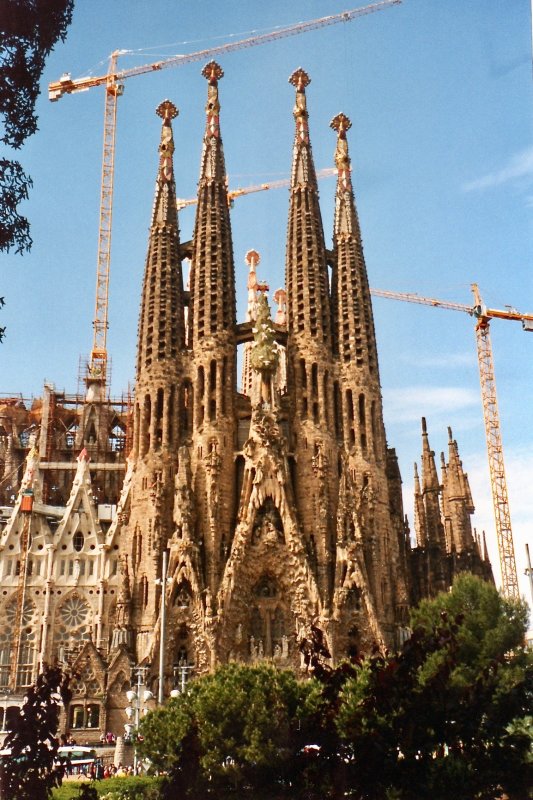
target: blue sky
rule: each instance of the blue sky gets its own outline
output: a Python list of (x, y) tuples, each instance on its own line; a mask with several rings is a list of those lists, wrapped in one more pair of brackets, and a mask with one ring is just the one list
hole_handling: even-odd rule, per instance
[[(294, 92), (286, 80), (295, 68), (302, 65), (313, 79), (307, 91), (312, 145), (317, 168), (332, 166), (335, 139), (328, 122), (341, 110), (353, 120), (349, 138), (370, 286), (471, 303), (470, 283), (476, 281), (488, 306), (533, 312), (532, 277), (533, 158), (530, 3), (524, 0), (406, 0), (400, 5), (343, 24), (217, 58), (226, 73), (220, 85), (221, 122), (230, 187), (246, 186), (288, 176), (291, 159)], [(8, 302), (0, 317), (9, 330), (0, 351), (0, 392), (40, 395), (44, 379), (69, 392), (76, 391), (79, 357), (88, 355), (92, 342), (104, 99), (102, 88), (49, 103), (45, 85), (67, 71), (74, 77), (107, 72), (107, 57), (115, 48), (138, 51), (119, 60), (123, 68), (221, 44), (227, 41), (364, 4), (351, 0), (308, 0), (299, 4), (234, 0), (183, 2), (172, 0), (78, 0), (68, 38), (49, 57), (38, 107), (39, 130), (18, 155), (35, 182), (24, 211), (30, 218), (34, 243), (31, 255), (3, 257), (0, 290)], [(498, 570), (472, 320), (467, 315), (377, 298), (374, 303), (387, 434), (400, 459), (408, 514), (412, 523), (412, 464), (420, 455), (420, 416), (427, 416), (431, 444), (437, 454), (447, 447), (447, 425), (451, 425), (470, 479), (477, 509), (473, 524), (486, 530), (496, 574)], [(177, 195), (194, 197), (198, 175), (206, 91), (200, 62), (173, 69), (130, 79), (119, 102), (108, 346), (112, 362), (112, 393), (119, 394), (133, 381), (138, 308), (156, 170), (160, 123), (154, 109), (167, 96), (181, 109), (175, 124)], [(494, 321), (492, 335), (516, 554), (522, 593), (530, 595), (524, 576), (526, 540), (533, 544), (531, 365), (532, 338), (517, 323)], [(282, 189), (237, 199), (232, 217), (240, 315), (244, 318), (246, 251), (254, 247), (262, 255), (259, 275), (275, 289), (283, 283), (288, 194)], [(331, 241), (334, 178), (321, 180), (321, 203), (327, 242)], [(194, 210), (186, 209), (180, 215), (182, 241), (191, 237)]]

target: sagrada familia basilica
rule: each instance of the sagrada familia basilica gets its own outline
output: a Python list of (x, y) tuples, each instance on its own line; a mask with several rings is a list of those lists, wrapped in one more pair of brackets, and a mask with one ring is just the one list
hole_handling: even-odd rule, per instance
[[(282, 668), (300, 669), (299, 640), (313, 623), (323, 630), (334, 662), (377, 645), (395, 648), (407, 634), (409, 607), (449, 586), (457, 572), (469, 571), (492, 580), (489, 556), (471, 527), (472, 498), (453, 435), (439, 477), (424, 420), (420, 476), (415, 474), (415, 515), (413, 540), (404, 514), (398, 459), (386, 440), (371, 299), (352, 184), (348, 144), (349, 118), (340, 113), (330, 122), (337, 179), (332, 249), (325, 244), (309, 131), (305, 71), (298, 68), (289, 80), (295, 91), (295, 128), (286, 249), (286, 287), (274, 293), (275, 313), (258, 276), (259, 254), (248, 251), (248, 303), (245, 321), (237, 321), (234, 259), (221, 128), (219, 89), (222, 69), (213, 61), (202, 70), (207, 82), (207, 105), (194, 231), (191, 243), (181, 243), (177, 216), (172, 122), (178, 111), (168, 99), (156, 109), (162, 123), (158, 170), (141, 301), (134, 398), (110, 399), (100, 374), (88, 372), (83, 395), (67, 395), (46, 384), (43, 396), (28, 403), (17, 397), (0, 398), (0, 723), (10, 705), (18, 703), (44, 663), (60, 662), (75, 673), (65, 725), (91, 741), (103, 731), (122, 732), (133, 667), (141, 665), (146, 682), (166, 698), (174, 686), (231, 660), (250, 664), (266, 659)], [(188, 285), (181, 269), (185, 256), (191, 263)]]

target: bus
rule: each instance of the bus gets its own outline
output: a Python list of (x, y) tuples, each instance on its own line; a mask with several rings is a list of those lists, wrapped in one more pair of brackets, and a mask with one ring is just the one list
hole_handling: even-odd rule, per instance
[(65, 766), (67, 775), (78, 775), (83, 774), (90, 775), (91, 769), (95, 764), (97, 759), (96, 750), (87, 746), (71, 745), (59, 746), (57, 757), (57, 763)]

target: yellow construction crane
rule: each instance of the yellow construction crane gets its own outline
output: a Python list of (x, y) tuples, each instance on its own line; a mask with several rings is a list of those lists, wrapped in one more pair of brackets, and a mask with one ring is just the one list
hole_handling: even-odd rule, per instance
[(86, 91), (94, 87), (105, 85), (104, 133), (97, 268), (96, 294), (93, 341), (89, 365), (89, 377), (101, 381), (105, 387), (107, 371), (108, 292), (109, 288), (115, 144), (117, 100), (123, 93), (124, 88), (123, 81), (132, 77), (211, 58), (245, 48), (259, 46), (276, 40), (344, 22), (385, 9), (391, 6), (401, 4), (402, 0), (381, 0), (370, 5), (332, 15), (298, 23), (263, 34), (184, 55), (177, 55), (170, 58), (124, 70), (117, 70), (117, 57), (127, 54), (128, 50), (117, 50), (110, 55), (107, 75), (72, 79), (69, 73), (64, 73), (58, 81), (49, 83), (49, 99), (56, 102), (64, 95)]
[[(229, 205), (233, 206), (234, 199), (248, 194), (274, 189), (284, 188), (290, 185), (290, 178), (284, 178), (278, 180), (237, 189), (233, 190), (228, 190), (227, 196)], [(319, 179), (335, 175), (339, 172), (335, 166), (331, 168), (324, 168), (316, 171), (316, 178)], [(181, 210), (187, 207), (197, 204), (197, 197), (187, 199), (177, 198), (176, 203), (177, 209)]]
[(497, 399), (493, 357), (490, 336), (490, 319), (502, 319), (522, 322), (523, 330), (533, 331), (533, 314), (523, 314), (512, 308), (505, 310), (487, 308), (481, 298), (477, 284), (472, 284), (471, 288), (474, 296), (474, 306), (424, 297), (413, 293), (402, 293), (370, 288), (371, 293), (375, 296), (415, 303), (451, 310), (465, 312), (474, 317), (483, 410), (488, 456), (490, 478), (499, 556), (501, 568), (503, 594), (510, 598), (520, 598), (510, 515)]

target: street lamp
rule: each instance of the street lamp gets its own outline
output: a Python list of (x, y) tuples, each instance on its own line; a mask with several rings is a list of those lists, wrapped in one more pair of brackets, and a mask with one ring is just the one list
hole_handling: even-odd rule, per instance
[(159, 632), (160, 637), (159, 650), (159, 673), (158, 704), (162, 705), (164, 701), (164, 677), (165, 657), (166, 635), (166, 587), (172, 583), (172, 578), (167, 577), (168, 561), (168, 550), (163, 550), (162, 569), (162, 577), (155, 580), (155, 584), (161, 587), (160, 631)]
[(173, 666), (174, 687), (170, 693), (171, 698), (175, 698), (178, 697), (185, 692), (185, 688), (194, 667), (185, 663), (178, 663)]
[(126, 692), (126, 696), (130, 705), (125, 710), (126, 715), (129, 720), (133, 718), (133, 725), (127, 722), (124, 726), (126, 734), (129, 738), (134, 740), (134, 772), (137, 773), (137, 768), (138, 762), (137, 757), (136, 744), (138, 740), (138, 731), (141, 715), (148, 713), (148, 708), (144, 707), (144, 704), (153, 699), (154, 695), (151, 691), (145, 688), (145, 678), (150, 666), (135, 666), (137, 681), (136, 688), (133, 688)]

